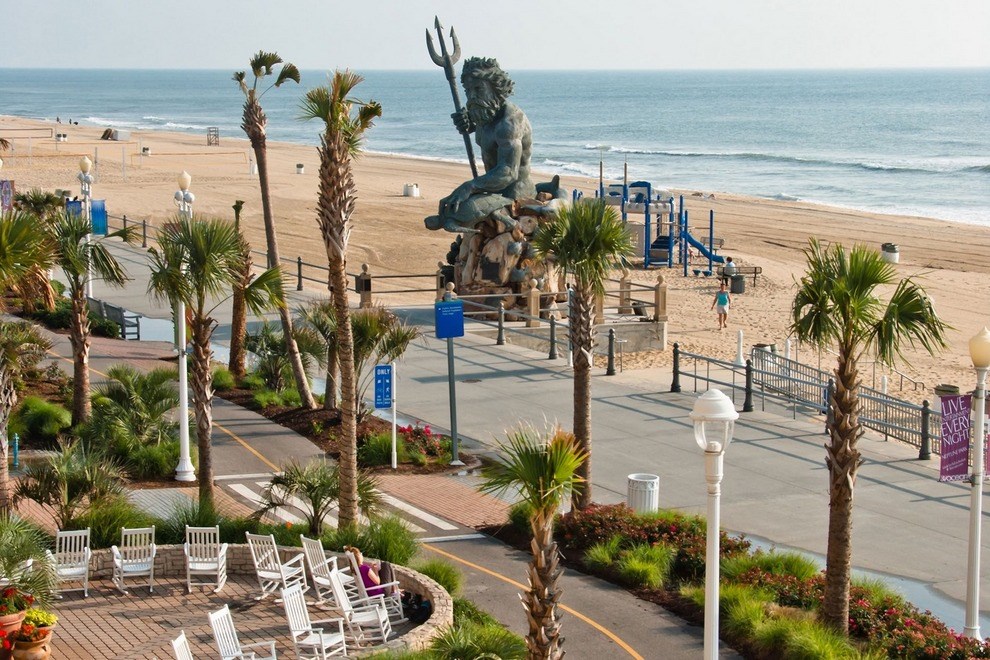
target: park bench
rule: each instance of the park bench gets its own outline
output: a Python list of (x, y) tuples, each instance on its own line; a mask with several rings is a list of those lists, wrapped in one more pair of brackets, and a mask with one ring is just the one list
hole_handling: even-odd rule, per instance
[(98, 316), (115, 322), (120, 326), (122, 339), (131, 339), (140, 340), (140, 315), (126, 310), (121, 307), (93, 298), (88, 298), (89, 309)]
[[(753, 277), (754, 286), (756, 284), (757, 276), (762, 273), (762, 268), (758, 266), (740, 266), (736, 265), (734, 269), (734, 274), (746, 276), (752, 275)], [(726, 278), (724, 271), (724, 265), (717, 268), (717, 274), (720, 279)]]

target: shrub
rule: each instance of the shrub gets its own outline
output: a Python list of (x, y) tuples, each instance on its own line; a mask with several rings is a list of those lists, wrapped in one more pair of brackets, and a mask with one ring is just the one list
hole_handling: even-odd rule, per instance
[(337, 552), (343, 552), (346, 545), (347, 546), (361, 547), (361, 532), (357, 526), (345, 526), (347, 527), (329, 528), (321, 535), (321, 541), (326, 549)]
[(285, 407), (299, 407), (301, 404), (301, 399), (297, 390), (288, 388), (280, 392), (263, 388), (255, 391), (252, 399), (253, 405), (259, 408), (265, 408), (270, 406)]
[(767, 601), (754, 596), (739, 599), (729, 603), (724, 607), (726, 612), (722, 622), (726, 632), (739, 638), (750, 638), (754, 636), (755, 632), (765, 619), (767, 614)]
[(121, 338), (121, 329), (118, 323), (107, 319), (95, 316), (90, 312), (90, 331), (93, 336), (112, 338)]
[(121, 527), (145, 527), (162, 522), (140, 510), (124, 496), (107, 499), (94, 506), (73, 521), (67, 528), (72, 529), (84, 529), (89, 526), (91, 533), (91, 548), (107, 548), (114, 544), (119, 544), (121, 536)]
[(401, 518), (393, 515), (389, 515), (381, 518), (373, 519), (368, 527), (361, 532), (356, 547), (361, 548), (365, 555), (400, 565), (408, 565), (419, 549), (419, 543), (415, 535)]
[[(223, 517), (215, 508), (190, 499), (178, 502), (172, 507), (171, 511), (156, 530), (157, 542), (163, 544), (180, 544), (185, 542), (185, 529), (187, 525), (193, 527), (210, 527), (219, 525)], [(242, 543), (246, 540), (242, 536), (238, 542)]]
[(240, 380), (239, 385), (242, 388), (252, 390), (260, 390), (265, 388), (264, 380), (261, 376), (255, 372), (251, 372), (246, 375)]
[(622, 537), (617, 535), (607, 541), (602, 543), (598, 543), (588, 548), (582, 559), (584, 566), (590, 570), (602, 573), (606, 573), (612, 569), (613, 565), (618, 558), (622, 543)]
[(466, 658), (495, 657), (505, 660), (526, 659), (526, 642), (500, 625), (483, 625), (471, 622), (466, 622), (447, 629), (435, 638), (430, 648), (434, 657), (440, 660), (460, 660)]
[[(29, 314), (24, 315), (35, 320), (51, 329), (70, 329), (72, 320), (71, 302), (68, 298), (60, 297), (56, 299), (55, 307), (52, 311), (40, 308)], [(120, 338), (120, 326), (115, 322), (99, 317), (89, 310), (90, 331), (93, 336)]]
[(463, 575), (457, 567), (445, 560), (435, 559), (417, 564), (413, 569), (434, 580), (444, 588), (451, 596), (455, 596), (460, 593), (463, 581)]
[[(358, 448), (357, 455), (359, 465), (365, 467), (385, 465), (391, 465), (391, 448), (392, 442), (391, 433), (382, 433), (370, 434)], [(408, 459), (404, 441), (401, 436), (397, 435), (396, 440), (396, 447), (397, 461), (404, 464)]]
[(26, 611), (22, 623), (31, 625), (35, 627), (41, 627), (54, 626), (57, 622), (58, 618), (55, 614), (39, 608), (31, 608)]
[(793, 619), (781, 617), (768, 620), (756, 629), (753, 637), (754, 643), (758, 649), (775, 657), (784, 657), (795, 660), (810, 660), (856, 658), (860, 655), (843, 636), (810, 619)]
[(471, 601), (465, 598), (459, 597), (453, 597), (454, 621), (456, 626), (468, 621), (484, 625), (501, 625), (495, 617), (480, 609)]
[(674, 549), (664, 545), (658, 545), (638, 544), (621, 554), (616, 567), (619, 577), (628, 584), (645, 586), (654, 589), (662, 588), (668, 580), (676, 553)]
[[(295, 526), (291, 523), (287, 522), (280, 524), (259, 524), (255, 533), (264, 535), (271, 534), (274, 538), (277, 545), (301, 547), (301, 533), (305, 533), (306, 525)], [(243, 534), (238, 542), (245, 542)]]
[(29, 440), (50, 446), (54, 445), (59, 434), (71, 426), (71, 413), (65, 408), (57, 404), (49, 402), (37, 396), (26, 396), (20, 405), (11, 416), (9, 428), (10, 432), (19, 434), (22, 439)]
[(260, 523), (255, 519), (251, 517), (222, 517), (219, 521), (220, 533), (220, 541), (227, 543), (246, 543), (245, 532), (259, 533)]
[(521, 501), (512, 505), (509, 510), (508, 515), (509, 523), (512, 528), (521, 534), (531, 534), (530, 520), (532, 515), (533, 509), (532, 505), (526, 501)]
[(397, 431), (403, 435), (404, 441), (410, 452), (414, 451), (428, 458), (440, 458), (451, 451), (451, 441), (449, 437), (434, 433), (429, 425), (421, 427), (417, 425), (399, 426)]
[[(173, 475), (180, 456), (180, 446), (178, 441), (167, 441), (160, 444), (142, 446), (132, 449), (129, 454), (124, 455), (126, 468), (131, 477), (138, 479), (154, 479)], [(190, 447), (192, 453), (194, 448)]]
[(218, 366), (214, 368), (212, 375), (212, 385), (215, 391), (227, 391), (233, 389), (235, 385), (235, 379), (229, 370), (223, 366)]
[(796, 552), (783, 552), (758, 550), (752, 554), (743, 554), (727, 558), (721, 562), (721, 574), (727, 580), (733, 580), (739, 575), (754, 567), (769, 574), (779, 576), (792, 576), (800, 580), (805, 580), (813, 577), (819, 573), (820, 569), (814, 561)]

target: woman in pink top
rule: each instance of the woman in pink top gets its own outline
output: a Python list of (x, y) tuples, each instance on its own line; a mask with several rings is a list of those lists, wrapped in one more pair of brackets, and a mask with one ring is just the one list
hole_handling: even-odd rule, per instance
[(378, 574), (377, 568), (364, 562), (363, 554), (358, 548), (351, 546), (346, 546), (345, 551), (352, 553), (356, 560), (362, 582), (369, 597), (384, 594), (384, 589), (380, 586), (381, 580)]

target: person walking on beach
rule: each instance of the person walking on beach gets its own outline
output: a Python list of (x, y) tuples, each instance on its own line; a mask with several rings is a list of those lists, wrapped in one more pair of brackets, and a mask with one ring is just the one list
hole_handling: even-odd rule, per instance
[(727, 328), (727, 316), (731, 299), (724, 283), (721, 283), (718, 292), (716, 292), (711, 309), (717, 309), (719, 329)]

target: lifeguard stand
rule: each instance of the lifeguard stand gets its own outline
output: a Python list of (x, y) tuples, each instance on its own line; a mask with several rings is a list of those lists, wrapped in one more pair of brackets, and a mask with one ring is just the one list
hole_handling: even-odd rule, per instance
[(208, 127), (207, 132), (207, 146), (220, 146), (219, 128), (217, 127)]

